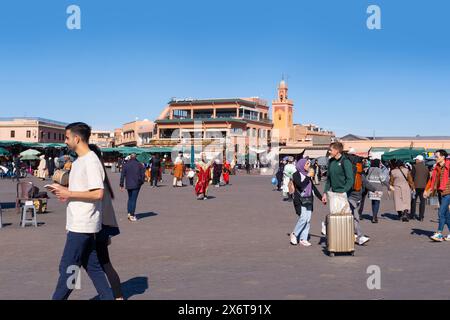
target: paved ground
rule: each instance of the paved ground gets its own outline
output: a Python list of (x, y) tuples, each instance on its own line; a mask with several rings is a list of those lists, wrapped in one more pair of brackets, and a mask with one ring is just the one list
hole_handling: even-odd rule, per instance
[[(313, 214), (311, 236), (312, 247), (291, 246), (287, 234), (292, 231), (296, 220), (292, 203), (282, 203), (279, 192), (273, 191), (268, 176), (231, 176), (232, 185), (217, 189), (211, 187), (212, 200), (196, 201), (191, 187), (173, 188), (165, 183), (159, 189), (150, 189), (148, 185), (144, 186), (138, 202), (139, 221), (133, 225), (126, 220), (126, 193), (116, 192), (115, 206), (119, 215), (122, 234), (115, 238), (110, 250), (113, 263), (120, 275), (126, 295), (134, 299), (450, 299), (450, 274), (449, 263), (450, 243), (431, 243), (428, 237), (436, 227), (437, 211), (428, 206), (425, 222), (402, 223), (393, 219), (394, 215), (392, 201), (386, 199), (382, 205), (381, 212), (384, 216), (376, 226), (367, 220), (363, 221), (363, 229), (372, 239), (367, 246), (357, 248), (355, 257), (342, 256), (331, 258), (326, 255), (320, 242), (320, 221), (325, 216), (326, 208), (316, 201), (316, 210)], [(59, 259), (65, 242), (65, 207), (54, 198), (49, 203), (49, 213), (38, 216), (41, 226), (37, 228), (29, 227), (23, 229), (18, 226), (19, 218), (12, 209), (4, 210), (4, 223), (10, 224), (0, 230), (0, 299), (49, 299), (57, 280)], [(368, 290), (366, 283), (368, 276), (366, 270), (371, 264), (381, 267), (381, 290)], [(0, 180), (0, 200), (3, 204), (15, 201), (15, 185), (8, 180)], [(97, 295), (87, 276), (82, 274), (82, 290), (74, 292), (70, 299), (89, 299)], [(118, 185), (118, 174), (110, 174), (114, 186)], [(164, 180), (169, 181), (170, 177), (165, 175)], [(41, 187), (43, 183), (35, 182)]]

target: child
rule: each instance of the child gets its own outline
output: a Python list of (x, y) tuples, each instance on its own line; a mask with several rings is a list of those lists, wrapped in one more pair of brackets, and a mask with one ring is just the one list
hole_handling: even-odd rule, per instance
[(194, 184), (195, 171), (191, 168), (190, 168), (187, 175), (189, 179), (190, 183), (191, 186), (195, 185)]

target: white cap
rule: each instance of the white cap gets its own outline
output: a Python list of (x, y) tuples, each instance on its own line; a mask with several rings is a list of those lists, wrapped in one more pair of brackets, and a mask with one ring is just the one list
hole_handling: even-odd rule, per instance
[(424, 159), (423, 155), (418, 155), (418, 156), (414, 158), (415, 159), (413, 160), (424, 161)]

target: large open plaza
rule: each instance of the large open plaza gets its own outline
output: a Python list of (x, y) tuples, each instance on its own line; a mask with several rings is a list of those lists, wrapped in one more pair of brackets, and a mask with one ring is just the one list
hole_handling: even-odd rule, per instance
[[(328, 209), (316, 200), (311, 229), (311, 247), (291, 246), (288, 234), (292, 231), (297, 218), (292, 203), (282, 201), (280, 193), (273, 190), (269, 176), (239, 174), (231, 177), (231, 184), (220, 188), (210, 187), (209, 200), (197, 201), (192, 187), (172, 188), (170, 175), (165, 175), (160, 187), (153, 189), (147, 184), (142, 187), (137, 206), (138, 220), (135, 224), (126, 219), (126, 192), (119, 192), (119, 173), (109, 173), (116, 196), (114, 203), (121, 231), (120, 235), (113, 238), (110, 250), (112, 262), (120, 276), (126, 298), (131, 299), (446, 299), (450, 297), (448, 263), (450, 242), (434, 243), (429, 238), (437, 226), (437, 210), (427, 205), (425, 222), (412, 221), (405, 223), (398, 221), (394, 211), (392, 199), (382, 199), (380, 223), (374, 225), (366, 218), (362, 223), (363, 231), (372, 238), (366, 246), (357, 246), (355, 256), (343, 256), (329, 257), (325, 251), (320, 227)], [(38, 215), (39, 227), (19, 227), (19, 216), (14, 209), (16, 183), (8, 179), (0, 180), (0, 191), (4, 226), (0, 231), (2, 257), (0, 261), (0, 299), (50, 299), (55, 287), (58, 275), (58, 266), (65, 242), (65, 205), (50, 195), (48, 213)], [(81, 276), (81, 290), (75, 290), (70, 299), (94, 299), (97, 293), (84, 271)], [(367, 267), (379, 266), (381, 273), (381, 289), (369, 290), (367, 286)], [(42, 189), (45, 183), (33, 177), (29, 179)], [(369, 219), (370, 202), (364, 210), (364, 215)]]

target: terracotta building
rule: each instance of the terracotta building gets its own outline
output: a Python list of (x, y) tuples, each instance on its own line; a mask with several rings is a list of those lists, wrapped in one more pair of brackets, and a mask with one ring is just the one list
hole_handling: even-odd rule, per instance
[(136, 120), (125, 124), (120, 128), (114, 130), (114, 146), (136, 146), (141, 147), (150, 144), (151, 139), (153, 138), (154, 123), (146, 119), (144, 120)]
[(91, 143), (96, 145), (101, 148), (105, 148), (112, 147), (114, 144), (114, 135), (113, 133), (109, 131), (94, 130), (91, 132), (90, 143)]
[(151, 145), (170, 146), (208, 146), (209, 151), (219, 150), (224, 147), (231, 153), (237, 156), (242, 156), (253, 149), (261, 148), (270, 142), (272, 123), (269, 117), (269, 107), (266, 102), (256, 97), (249, 98), (207, 99), (195, 99), (171, 100), (156, 121), (156, 133)]
[(426, 136), (404, 137), (366, 137), (350, 134), (349, 134), (339, 139), (344, 145), (344, 147), (347, 151), (351, 149), (358, 154), (365, 155), (373, 148), (389, 148), (393, 149), (400, 148), (407, 148), (411, 147), (414, 148), (437, 149), (450, 149), (450, 136)]
[(0, 118), (0, 141), (13, 141), (28, 142), (51, 143), (64, 143), (65, 139), (65, 128), (68, 124), (62, 122), (36, 117), (15, 117), (11, 118)]

